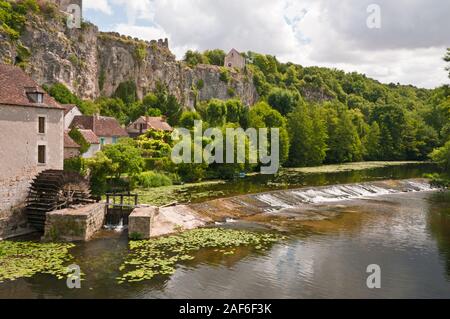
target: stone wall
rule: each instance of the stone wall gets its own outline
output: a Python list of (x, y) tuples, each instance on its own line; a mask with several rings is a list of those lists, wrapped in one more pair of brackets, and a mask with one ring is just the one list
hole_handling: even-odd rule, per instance
[[(0, 105), (0, 225), (0, 239), (21, 235), (30, 231), (26, 225), (27, 219), (24, 211), (25, 203), (31, 181), (43, 170), (54, 169), (63, 169), (63, 111), (55, 109)], [(46, 164), (38, 164), (38, 145), (46, 145)], [(46, 120), (46, 134), (38, 134), (38, 116), (44, 116)]]
[(106, 207), (104, 203), (95, 203), (97, 204), (88, 205), (75, 209), (66, 209), (47, 213), (44, 239), (50, 241), (66, 241), (70, 242), (79, 241), (88, 241), (93, 237), (95, 233), (102, 229), (105, 221), (106, 213)]

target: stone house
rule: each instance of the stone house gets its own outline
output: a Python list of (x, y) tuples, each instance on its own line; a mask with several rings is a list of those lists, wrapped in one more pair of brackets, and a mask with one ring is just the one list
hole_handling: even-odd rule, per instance
[(63, 104), (62, 106), (64, 109), (64, 123), (65, 121), (64, 127), (65, 125), (65, 130), (67, 130), (69, 129), (72, 122), (76, 115), (77, 116), (81, 116), (83, 115), (77, 106), (73, 104)]
[(246, 65), (246, 61), (244, 57), (244, 56), (235, 49), (232, 49), (225, 57), (225, 61), (224, 66), (227, 67), (232, 68), (236, 68), (240, 70), (244, 69)]
[(127, 131), (130, 137), (135, 138), (145, 133), (149, 130), (172, 132), (173, 128), (169, 125), (163, 117), (156, 117), (142, 116), (127, 127)]
[(80, 155), (80, 145), (79, 145), (69, 136), (69, 132), (67, 130), (64, 134), (64, 159), (68, 159), (72, 158), (77, 157)]
[(101, 150), (101, 145), (100, 140), (96, 134), (91, 130), (79, 129), (80, 132), (84, 138), (90, 145), (90, 146), (87, 152), (83, 154), (82, 155), (83, 158), (91, 158), (95, 156), (95, 154)]
[(75, 116), (69, 128), (76, 127), (82, 130), (91, 130), (99, 139), (101, 148), (102, 146), (112, 144), (116, 144), (119, 139), (124, 137), (128, 137), (128, 133), (120, 124), (115, 118), (96, 115), (90, 116), (85, 116)]
[(27, 221), (24, 209), (30, 183), (40, 171), (52, 169), (63, 170), (64, 150), (64, 109), (33, 80), (19, 68), (12, 66), (0, 64), (0, 239), (22, 234), (27, 231)]

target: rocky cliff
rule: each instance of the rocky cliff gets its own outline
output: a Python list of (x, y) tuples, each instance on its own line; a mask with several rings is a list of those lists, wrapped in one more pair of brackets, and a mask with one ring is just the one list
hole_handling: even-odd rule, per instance
[(221, 76), (222, 69), (216, 66), (202, 65), (191, 68), (184, 63), (176, 60), (169, 48), (167, 41), (145, 41), (112, 33), (102, 33), (92, 24), (84, 22), (81, 29), (67, 29), (64, 14), (54, 12), (51, 17), (41, 14), (30, 15), (18, 41), (11, 41), (6, 34), (0, 33), (0, 62), (20, 65), (41, 85), (62, 82), (76, 94), (85, 99), (94, 99), (100, 96), (111, 96), (122, 81), (132, 81), (136, 83), (140, 97), (153, 90), (158, 82), (165, 83), (182, 104), (192, 107), (196, 101), (208, 100), (212, 98), (227, 99), (235, 96), (240, 97), (245, 104), (250, 105), (255, 103), (258, 97), (251, 75), (244, 71), (228, 70), (228, 80)]

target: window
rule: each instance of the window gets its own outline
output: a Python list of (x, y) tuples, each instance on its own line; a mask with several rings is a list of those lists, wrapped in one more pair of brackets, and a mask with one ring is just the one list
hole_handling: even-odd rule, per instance
[(117, 143), (118, 139), (118, 137), (113, 137), (112, 139), (112, 143), (115, 144)]
[(100, 143), (102, 147), (105, 143), (105, 138), (101, 137), (100, 139)]
[(40, 134), (44, 134), (45, 132), (45, 117), (39, 117), (38, 120), (38, 131)]
[(43, 94), (41, 93), (37, 93), (37, 103), (43, 103)]
[(46, 146), (42, 145), (39, 145), (38, 148), (38, 164), (46, 164)]

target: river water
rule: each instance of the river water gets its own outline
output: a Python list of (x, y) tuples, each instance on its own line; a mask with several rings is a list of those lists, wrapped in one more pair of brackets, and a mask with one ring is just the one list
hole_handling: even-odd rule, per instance
[[(118, 285), (116, 278), (119, 274), (119, 268), (128, 251), (128, 244), (125, 233), (105, 232), (92, 242), (78, 245), (71, 251), (86, 276), (81, 289), (69, 290), (65, 282), (46, 275), (37, 275), (31, 278), (0, 284), (0, 298), (7, 298), (450, 298), (450, 192), (424, 191), (390, 194), (326, 204), (322, 209), (340, 212), (336, 218), (319, 221), (301, 221), (290, 230), (285, 241), (280, 242), (264, 252), (257, 252), (249, 248), (238, 249), (234, 255), (228, 256), (209, 250), (198, 251), (193, 261), (178, 265), (175, 274), (140, 283)], [(381, 289), (368, 289), (366, 282), (368, 276), (367, 267), (373, 263), (381, 267)], [(248, 228), (252, 230), (265, 231), (260, 226), (236, 222), (224, 226), (234, 228)], [(404, 173), (402, 177), (420, 177)], [(374, 176), (378, 180), (385, 176)]]

